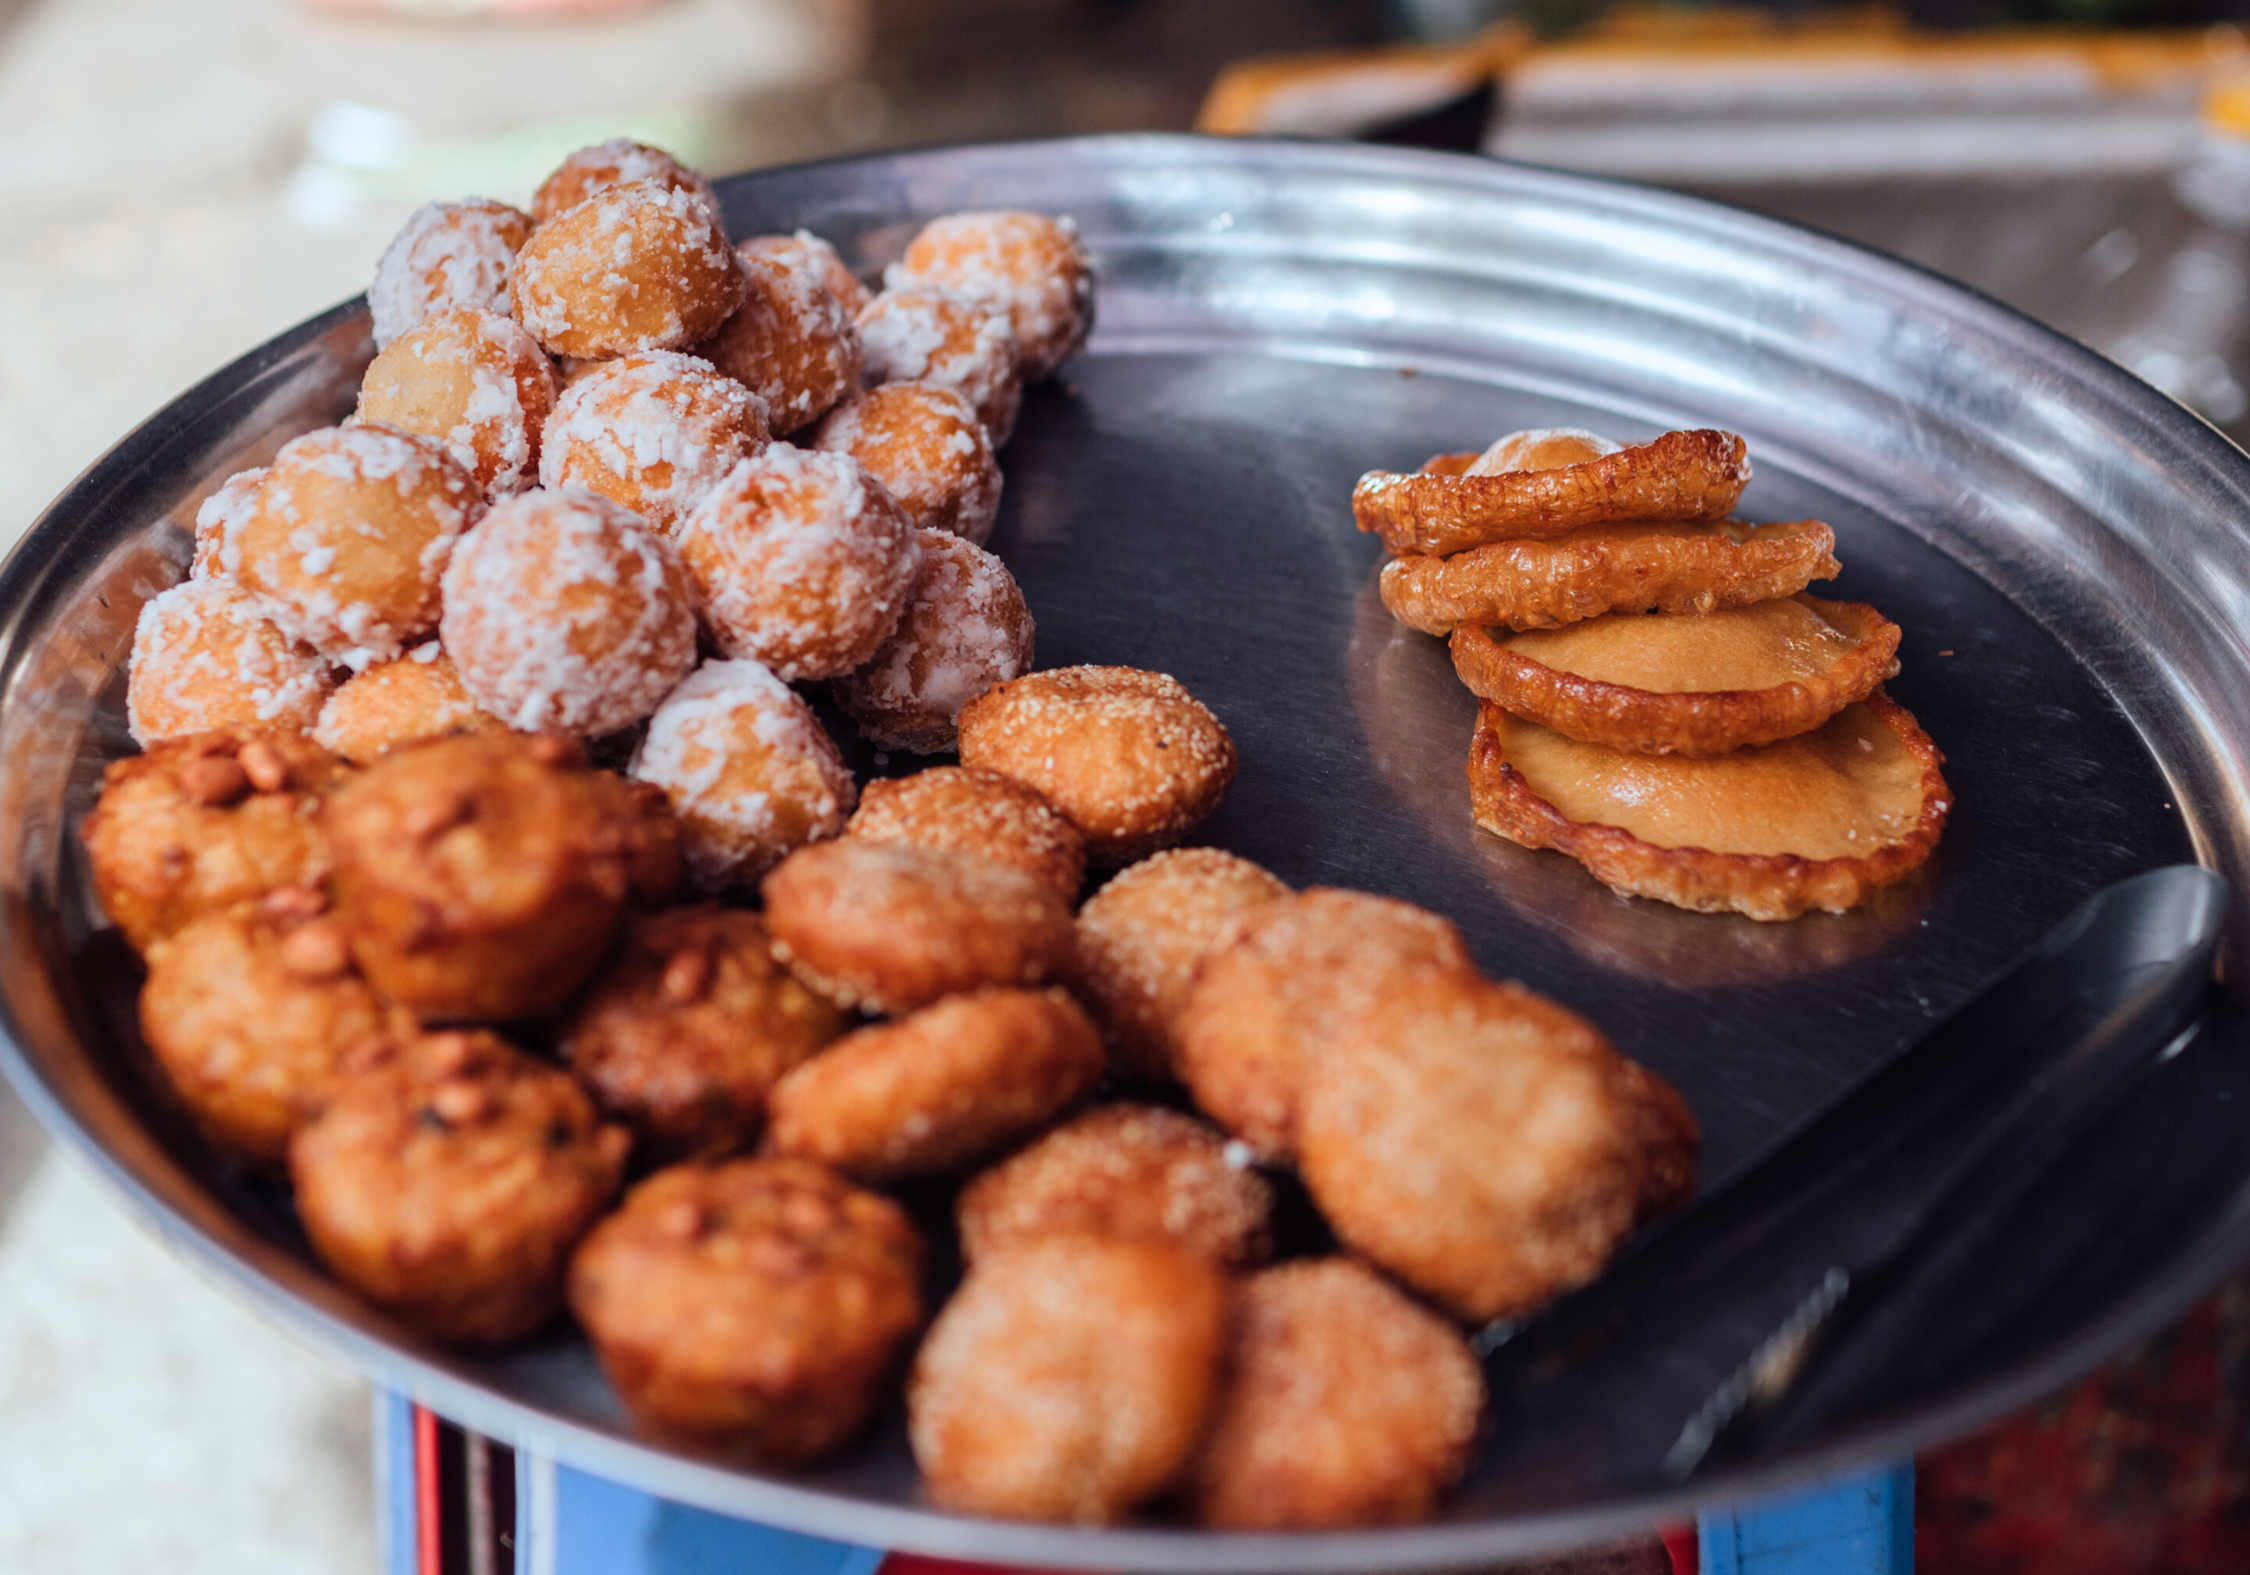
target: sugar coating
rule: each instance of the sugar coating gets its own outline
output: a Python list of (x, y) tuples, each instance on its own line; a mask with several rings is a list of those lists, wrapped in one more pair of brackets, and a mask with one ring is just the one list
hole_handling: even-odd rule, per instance
[(491, 498), (512, 496), (537, 480), (541, 432), (558, 397), (553, 364), (530, 334), (506, 315), (473, 308), (459, 308), (433, 314), (382, 351), (364, 377), (357, 411), (360, 422), (387, 425), (440, 440)]
[(516, 318), (553, 354), (597, 359), (639, 351), (683, 348), (715, 331), (741, 301), (744, 285), (740, 263), (727, 243), (714, 209), (700, 197), (653, 178), (609, 186), (539, 227), (518, 256), (511, 286)]
[(920, 531), (922, 562), (905, 618), (864, 667), (837, 681), (833, 696), (866, 736), (883, 747), (930, 754), (953, 748), (960, 709), (996, 685), (1030, 671), (1037, 628), (1016, 581), (999, 557), (943, 531)]
[(1050, 374), (1084, 342), (1093, 320), (1093, 285), (1090, 264), (1072, 221), (1021, 211), (960, 212), (930, 221), (912, 240), (900, 262), (885, 274), (889, 288), (936, 287), (1007, 312), (1016, 335), (1023, 377), (1031, 382)]
[(575, 151), (542, 183), (533, 201), (532, 218), (542, 224), (606, 188), (635, 181), (654, 180), (702, 199), (717, 215), (720, 206), (715, 192), (704, 178), (661, 149), (621, 137)]
[(145, 747), (161, 739), (233, 726), (301, 728), (312, 724), (332, 686), (331, 665), (316, 652), (291, 638), (269, 618), (260, 602), (227, 579), (207, 578), (183, 581), (144, 604), (136, 624), (127, 694), (128, 726), (134, 740)]
[(921, 560), (920, 542), (902, 507), (856, 461), (845, 455), (814, 453), (779, 443), (737, 464), (680, 526), (677, 539), (702, 624), (725, 655), (762, 661), (787, 681), (842, 676), (867, 662), (904, 616)]
[(835, 296), (815, 270), (745, 248), (739, 254), (744, 287), (740, 306), (697, 352), (766, 398), (773, 433), (785, 436), (809, 424), (855, 388), (861, 376), (862, 354), (851, 311)]
[(822, 282), (849, 314), (858, 314), (873, 297), (865, 285), (852, 273), (832, 243), (802, 228), (790, 234), (754, 237), (737, 248), (742, 255), (768, 257), (802, 273), (808, 271)]
[(1022, 388), (1015, 335), (1005, 310), (979, 304), (966, 297), (938, 289), (888, 290), (861, 309), (856, 320), (865, 358), (864, 381), (870, 386), (909, 380), (953, 389), (970, 401), (995, 448), (1004, 445), (1012, 433), (1021, 404)]
[(1487, 476), (1566, 467), (1621, 452), (1621, 444), (1588, 430), (1577, 428), (1527, 429), (1505, 435), (1489, 445), (1463, 473), (1469, 476)]
[(753, 882), (793, 847), (839, 834), (857, 801), (857, 787), (833, 740), (804, 701), (764, 665), (747, 659), (706, 662), (668, 695), (657, 710), (628, 771), (631, 777), (663, 788), (681, 825), (691, 878), (706, 891)]
[(415, 212), (382, 254), (367, 294), (376, 344), (381, 350), (433, 312), (462, 306), (507, 314), (513, 266), (533, 227), (530, 217), (507, 205), (480, 197), (457, 203), (429, 203)]
[(526, 493), (496, 505), (458, 547), (445, 574), (441, 636), (468, 692), (480, 707), (515, 729), (596, 736), (615, 732), (649, 715), (695, 663), (695, 628), (684, 575), (668, 546), (628, 509), (596, 494), (572, 488)]
[(224, 565), (226, 544), (233, 530), (248, 516), (255, 504), (257, 486), (266, 473), (264, 466), (234, 474), (200, 505), (195, 518), (195, 550), (190, 569), (190, 578), (223, 577), (228, 573)]
[(849, 453), (897, 498), (917, 526), (946, 531), (979, 545), (989, 538), (999, 507), (1004, 480), (989, 439), (970, 402), (954, 389), (910, 381), (889, 383), (867, 390), (830, 413), (814, 434), (811, 446), (822, 451)]
[(575, 379), (558, 402), (544, 433), (539, 480), (549, 488), (577, 485), (606, 495), (638, 513), (665, 534), (740, 460), (760, 452), (767, 442), (765, 400), (704, 360), (675, 351), (649, 351), (598, 364)]

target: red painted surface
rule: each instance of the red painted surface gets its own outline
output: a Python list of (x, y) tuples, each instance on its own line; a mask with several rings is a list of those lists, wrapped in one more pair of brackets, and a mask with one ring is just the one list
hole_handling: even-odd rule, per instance
[(435, 1413), (417, 1405), (413, 1411), (415, 1484), (416, 1564), (417, 1575), (443, 1575), (442, 1512), (439, 1436), (439, 1420)]
[(1671, 1562), (1673, 1575), (1699, 1575), (1700, 1569), (1699, 1543), (1696, 1527), (1692, 1523), (1657, 1528), (1665, 1551)]
[(876, 1575), (1064, 1575), (1064, 1572), (1046, 1571), (1009, 1566), (1005, 1567), (951, 1560), (904, 1552), (892, 1552), (877, 1569)]

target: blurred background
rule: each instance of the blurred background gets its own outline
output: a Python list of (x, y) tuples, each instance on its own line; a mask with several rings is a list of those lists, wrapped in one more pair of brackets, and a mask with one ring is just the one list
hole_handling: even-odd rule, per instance
[[(420, 202), (474, 192), (520, 203), (565, 152), (615, 134), (656, 142), (711, 172), (929, 141), (1145, 128), (1359, 137), (1478, 151), (1683, 188), (1864, 240), (1969, 282), (2108, 353), (2239, 437), (2250, 429), (2250, 46), (2233, 24), (2250, 0), (1918, 0), (1899, 8), (1620, 6), (1593, 0), (179, 0), (0, 0), (0, 541), (13, 538), (105, 446), (194, 381), (283, 328), (361, 289), (390, 234)], [(341, 1572), (374, 1569), (366, 1392), (355, 1378), (298, 1349), (167, 1257), (0, 1092), (0, 1572)], [(1922, 1465), (1923, 1565), (1930, 1570), (2238, 1570), (2250, 1567), (2250, 1470), (2244, 1447), (2250, 1301), (2237, 1289), (2085, 1387)]]

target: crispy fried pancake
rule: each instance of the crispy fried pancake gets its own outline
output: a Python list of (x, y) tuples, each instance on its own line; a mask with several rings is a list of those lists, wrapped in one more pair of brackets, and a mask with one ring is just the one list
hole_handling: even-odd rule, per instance
[(1679, 522), (1590, 526), (1550, 540), (1516, 540), (1480, 547), (1445, 558), (1405, 556), (1383, 565), (1379, 585), (1384, 605), (1402, 622), (1426, 633), (1445, 636), (1463, 624), (1501, 625), (1516, 630), (1553, 628), (1613, 611), (1707, 612), (1787, 596), (1839, 572), (1830, 528), (1817, 520), (1755, 525), (1729, 521), (1714, 524)]
[(1472, 692), (1512, 713), (1582, 742), (1642, 753), (1712, 756), (1810, 731), (1896, 673), (1900, 629), (1869, 605), (1822, 601), (1802, 594), (1739, 608), (1673, 615), (1615, 613), (1550, 630), (1512, 632), (1465, 624), (1454, 630), (1450, 647), (1457, 672)]
[(1553, 537), (1588, 525), (1642, 521), (1722, 519), (1733, 509), (1751, 474), (1743, 439), (1731, 433), (1706, 430), (1668, 433), (1651, 442), (1559, 466), (1480, 474), (1476, 456), (1443, 455), (1413, 475), (1372, 471), (1362, 476), (1353, 493), (1354, 515), (1360, 529), (1379, 534), (1392, 553), (1442, 556), (1500, 540)]
[(1909, 713), (1878, 689), (1812, 733), (1710, 759), (1640, 755), (1583, 744), (1484, 704), (1467, 764), (1476, 823), (1523, 846), (1556, 848), (1575, 858), (1611, 889), (1705, 912), (1735, 911), (1760, 920), (1792, 919), (1811, 907), (1842, 912), (1924, 863), (1936, 845), (1953, 798), (1939, 770), (1943, 758)]

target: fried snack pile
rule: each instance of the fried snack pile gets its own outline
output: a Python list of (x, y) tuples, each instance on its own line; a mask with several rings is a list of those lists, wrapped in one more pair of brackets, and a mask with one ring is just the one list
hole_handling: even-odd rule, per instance
[(1562, 850), (1619, 894), (1652, 897), (1692, 910), (1786, 921), (1815, 908), (1841, 913), (1923, 865), (1934, 849), (1952, 802), (1935, 744), (1880, 686), (1896, 672), (1900, 629), (1867, 604), (1818, 601), (1803, 588), (1838, 573), (1831, 529), (1817, 520), (1750, 526), (1728, 518), (1751, 474), (1743, 439), (1718, 431), (1671, 432), (1632, 448), (1575, 428), (1509, 433), (1480, 454), (1439, 454), (1414, 475), (1370, 471), (1354, 489), (1355, 520), (1394, 552), (1379, 579), (1384, 605), (1408, 627), (1448, 638), (1456, 672), (1483, 703), (1467, 764), (1477, 824), (1525, 847)]

